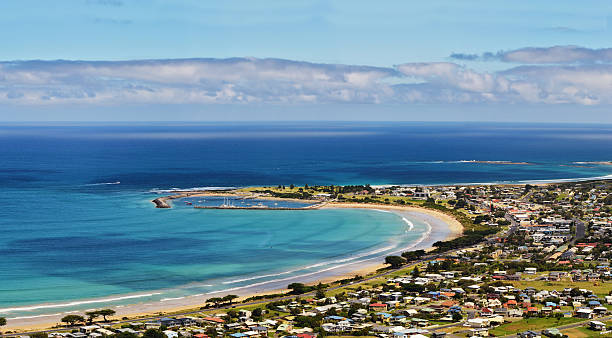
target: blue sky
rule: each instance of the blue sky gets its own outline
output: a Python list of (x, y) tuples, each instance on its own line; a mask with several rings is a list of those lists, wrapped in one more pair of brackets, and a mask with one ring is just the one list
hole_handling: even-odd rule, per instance
[(143, 111), (166, 109), (183, 113), (180, 118), (209, 120), (236, 113), (235, 119), (310, 119), (323, 109), (331, 119), (362, 119), (378, 110), (386, 112), (381, 119), (423, 120), (422, 107), (432, 112), (427, 119), (456, 120), (513, 120), (508, 115), (519, 110), (534, 112), (515, 119), (546, 120), (559, 111), (558, 121), (570, 120), (578, 108), (587, 114), (579, 114), (581, 120), (612, 122), (604, 107), (612, 103), (612, 85), (608, 79), (612, 74), (611, 27), (612, 1), (589, 1), (588, 6), (574, 1), (336, 1), (262, 1), (108, 0), (0, 1), (0, 120), (61, 119), (96, 119), (100, 116), (86, 111), (105, 112), (134, 120), (148, 119)]

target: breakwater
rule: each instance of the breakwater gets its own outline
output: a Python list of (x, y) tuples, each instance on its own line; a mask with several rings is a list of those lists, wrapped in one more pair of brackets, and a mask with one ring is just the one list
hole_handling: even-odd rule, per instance
[(324, 205), (324, 203), (317, 204), (304, 207), (278, 207), (256, 206), (247, 206), (243, 207), (239, 206), (194, 206), (195, 209), (228, 209), (233, 210), (231, 209), (238, 210), (311, 210), (318, 209)]
[(152, 201), (156, 206), (156, 208), (171, 208), (171, 206), (166, 202), (167, 198), (165, 197), (161, 197), (153, 200)]

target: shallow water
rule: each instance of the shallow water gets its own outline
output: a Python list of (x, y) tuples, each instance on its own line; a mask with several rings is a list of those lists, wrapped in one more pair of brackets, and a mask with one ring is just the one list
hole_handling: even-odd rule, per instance
[[(272, 124), (106, 125), (0, 125), (0, 229), (0, 315), (11, 317), (46, 314), (75, 309), (83, 310), (110, 304), (126, 304), (174, 298), (268, 282), (267, 286), (283, 286), (286, 278), (308, 274), (352, 262), (376, 258), (417, 241), (428, 228), (426, 220), (408, 217), (413, 229), (396, 214), (369, 210), (254, 211), (242, 210), (196, 210), (182, 205), (170, 210), (155, 209), (149, 200), (159, 196), (153, 192), (175, 188), (293, 184), (433, 184), (572, 179), (611, 175), (612, 166), (592, 162), (612, 160), (612, 127), (604, 125), (557, 126), (502, 124), (414, 123), (276, 123)], [(110, 297), (118, 300), (56, 307), (60, 304)], [(468, 160), (529, 162), (529, 165), (479, 163)]]

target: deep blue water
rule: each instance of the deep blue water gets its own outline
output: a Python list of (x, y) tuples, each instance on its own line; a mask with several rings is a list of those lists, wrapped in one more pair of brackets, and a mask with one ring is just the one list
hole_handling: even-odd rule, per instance
[[(86, 124), (47, 125), (0, 125), (0, 258), (0, 315), (15, 316), (65, 311), (70, 308), (41, 308), (10, 311), (6, 308), (160, 291), (146, 301), (242, 286), (275, 278), (287, 271), (297, 269), (292, 275), (314, 271), (386, 247), (400, 247), (415, 241), (426, 229), (425, 223), (414, 220), (414, 230), (407, 233), (405, 224), (398, 215), (368, 210), (328, 210), (287, 212), (224, 210), (196, 210), (185, 207), (163, 210), (154, 209), (150, 201), (157, 196), (154, 191), (175, 188), (293, 184), (430, 184), (531, 181), (600, 177), (612, 174), (612, 166), (589, 162), (612, 161), (612, 126), (431, 123), (361, 123), (177, 124), (168, 125)], [(529, 165), (476, 163), (469, 160), (529, 162)], [(88, 303), (79, 309), (96, 306)]]
[[(431, 123), (316, 123), (288, 124), (275, 123), (271, 124), (185, 124), (167, 125), (33, 126), (0, 126), (0, 185), (4, 187), (49, 187), (73, 189), (81, 184), (121, 181), (121, 186), (105, 187), (104, 191), (133, 189), (138, 190), (173, 187), (299, 184), (433, 184), (555, 179), (600, 176), (612, 173), (610, 166), (590, 165), (583, 167), (562, 166), (578, 161), (608, 161), (612, 159), (612, 125), (594, 126)], [(457, 163), (462, 160), (528, 161), (535, 164), (530, 166)], [(99, 187), (79, 187), (80, 191), (101, 192)]]

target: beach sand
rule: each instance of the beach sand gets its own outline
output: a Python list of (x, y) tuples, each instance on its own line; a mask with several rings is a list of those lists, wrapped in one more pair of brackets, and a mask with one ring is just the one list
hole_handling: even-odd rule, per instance
[[(239, 300), (254, 296), (287, 292), (286, 286), (291, 283), (296, 282), (308, 284), (328, 283), (356, 276), (365, 276), (372, 273), (385, 266), (382, 262), (384, 257), (377, 257), (317, 272), (277, 279), (267, 282), (249, 286), (197, 296), (190, 296), (162, 301), (128, 305), (117, 307), (111, 307), (117, 314), (111, 319), (116, 320), (126, 317), (132, 318), (147, 317), (170, 313), (195, 311), (205, 304), (206, 299), (231, 294), (240, 296)], [(463, 230), (462, 224), (451, 216), (438, 211), (412, 206), (395, 206), (372, 204), (346, 203), (329, 203), (321, 208), (354, 208), (383, 210), (396, 213), (401, 216), (422, 221), (430, 226), (430, 231), (424, 235), (420, 242), (409, 248), (399, 248), (394, 252), (385, 254), (399, 254), (404, 251), (422, 249), (430, 249), (433, 243), (458, 237), (462, 234)], [(66, 313), (60, 313), (55, 315), (41, 316), (29, 318), (9, 319), (3, 330), (8, 331), (20, 332), (50, 328), (57, 325)]]

